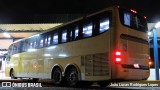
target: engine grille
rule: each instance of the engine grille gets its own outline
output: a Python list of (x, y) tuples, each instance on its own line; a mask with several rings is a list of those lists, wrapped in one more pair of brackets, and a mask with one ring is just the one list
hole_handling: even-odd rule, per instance
[(110, 72), (109, 67), (109, 63), (108, 54), (104, 53), (103, 54), (99, 54), (89, 55), (84, 56), (83, 63), (85, 66), (85, 75), (88, 76), (102, 76), (109, 75), (109, 70)]

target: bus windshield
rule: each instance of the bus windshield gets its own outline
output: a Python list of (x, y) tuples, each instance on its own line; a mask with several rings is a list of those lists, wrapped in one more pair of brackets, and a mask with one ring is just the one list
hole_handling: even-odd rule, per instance
[(136, 14), (136, 13), (131, 12), (131, 11), (120, 8), (119, 10), (121, 22), (122, 24), (128, 27), (139, 31), (146, 32), (147, 30), (147, 23), (145, 18), (141, 16)]

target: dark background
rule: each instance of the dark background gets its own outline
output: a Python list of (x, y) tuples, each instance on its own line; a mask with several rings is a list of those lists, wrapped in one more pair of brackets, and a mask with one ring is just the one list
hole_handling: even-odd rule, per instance
[[(82, 15), (76, 16), (78, 14), (86, 14), (91, 13), (109, 6), (115, 5), (119, 5), (124, 7), (134, 9), (138, 11), (141, 15), (143, 15), (147, 16), (148, 23), (149, 22), (158, 22), (160, 19), (160, 10), (159, 12), (160, 6), (158, 0), (1, 0), (0, 3), (0, 24), (15, 24), (34, 23), (53, 23), (53, 22), (56, 16), (57, 17), (59, 16), (54, 14), (62, 14), (60, 15), (67, 14), (69, 18), (69, 16), (73, 18), (80, 17)], [(75, 17), (74, 16), (74, 14), (76, 14)], [(71, 16), (69, 15), (72, 14)], [(61, 17), (64, 18), (66, 17)]]

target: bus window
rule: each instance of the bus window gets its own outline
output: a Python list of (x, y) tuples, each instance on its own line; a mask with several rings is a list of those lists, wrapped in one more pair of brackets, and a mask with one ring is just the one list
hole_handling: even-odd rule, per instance
[(134, 13), (124, 9), (120, 9), (120, 19), (122, 24), (130, 28), (132, 28), (136, 30), (146, 32), (147, 30), (147, 23), (144, 17), (141, 16), (136, 14), (137, 13)]
[(14, 44), (13, 49), (13, 54), (19, 53), (20, 51), (20, 43), (18, 42)]
[(8, 52), (9, 55), (13, 55), (13, 45), (12, 43), (9, 47)]
[(43, 47), (43, 42), (44, 42), (43, 38), (41, 38), (40, 43), (40, 47)]
[(58, 44), (58, 33), (54, 33), (53, 38), (53, 44)]
[(48, 42), (47, 43), (49, 47), (51, 43), (51, 36), (49, 34), (48, 38)]
[(110, 21), (109, 23), (109, 18), (104, 18), (100, 20), (100, 33), (101, 33), (107, 30), (108, 28), (109, 30), (109, 25)]
[(130, 14), (129, 13), (125, 13), (124, 16), (124, 24), (130, 26)]
[(75, 29), (74, 39), (76, 40), (78, 37), (79, 32), (79, 28), (77, 26)]
[(48, 43), (48, 37), (46, 35), (45, 40), (44, 42), (45, 44), (46, 47)]
[(33, 48), (33, 43), (31, 41), (29, 47), (30, 49)]
[(63, 30), (65, 31), (62, 31), (62, 41), (63, 43), (67, 41), (67, 30)]
[(90, 23), (83, 26), (83, 37), (87, 37), (92, 36), (92, 31), (93, 25), (94, 24)]
[(68, 41), (72, 41), (72, 38), (73, 34), (72, 30), (73, 29), (69, 30), (69, 36), (68, 34), (69, 38)]

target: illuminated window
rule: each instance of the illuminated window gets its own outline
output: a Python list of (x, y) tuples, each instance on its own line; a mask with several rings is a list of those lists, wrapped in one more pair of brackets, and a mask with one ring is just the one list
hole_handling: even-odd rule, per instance
[(34, 48), (38, 47), (37, 46), (37, 44), (35, 40), (34, 42)]
[(58, 33), (55, 33), (53, 36), (53, 44), (58, 44)]
[(48, 42), (48, 38), (46, 36), (45, 41), (45, 46), (47, 46)]
[(29, 48), (33, 48), (32, 45), (33, 47), (33, 43), (31, 41)]
[(128, 13), (124, 13), (124, 24), (130, 26), (131, 26), (130, 20), (131, 22), (130, 17), (131, 15)]
[(71, 42), (72, 40), (72, 33), (73, 35), (72, 30), (70, 30), (70, 35), (69, 36)]
[(51, 43), (51, 36), (48, 36), (48, 43), (47, 41), (48, 45), (48, 47)]
[(78, 36), (79, 30), (77, 26), (75, 29), (75, 38), (74, 39), (78, 38)]
[(92, 36), (92, 30), (93, 26), (92, 23), (90, 23), (83, 26), (83, 37), (87, 37)]
[(108, 28), (109, 30), (109, 23), (110, 23), (108, 18), (104, 18), (100, 20), (100, 33), (101, 33), (107, 30)]
[(43, 47), (43, 41), (45, 40), (41, 39), (40, 42), (40, 47)]
[(67, 30), (63, 30), (65, 31), (62, 31), (62, 42), (66, 42), (67, 40)]

